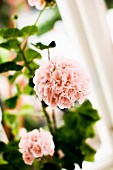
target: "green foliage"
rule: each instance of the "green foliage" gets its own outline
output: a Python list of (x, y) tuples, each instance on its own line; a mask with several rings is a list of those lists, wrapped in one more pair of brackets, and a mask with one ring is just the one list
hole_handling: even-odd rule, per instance
[(108, 10), (110, 8), (113, 8), (113, 0), (105, 0)]
[[(3, 157), (3, 161), (4, 160), (8, 163), (6, 164), (0, 164), (0, 169), (3, 170), (8, 170), (6, 169), (11, 170), (31, 170), (31, 167), (27, 165), (26, 166), (24, 162), (23, 162), (21, 153), (18, 151), (18, 141), (12, 141), (14, 142), (10, 142), (7, 144), (4, 143), (5, 147), (3, 151), (2, 149), (2, 153), (1, 151)], [(0, 144), (1, 146), (1, 141)]]
[(6, 49), (0, 47), (0, 64), (4, 62), (10, 61), (9, 60), (9, 51)]
[(5, 39), (9, 39), (16, 38), (22, 36), (20, 34), (20, 30), (17, 28), (2, 28), (4, 29), (0, 29), (0, 37), (4, 38)]
[(0, 158), (0, 165), (3, 164), (1, 165), (5, 164), (8, 164), (8, 162), (3, 159), (1, 155)]
[(44, 18), (44, 20), (42, 19), (43, 20), (40, 19), (38, 23), (38, 30), (39, 28), (38, 32), (38, 36), (42, 35), (47, 32), (54, 28), (54, 23), (55, 25), (56, 21), (61, 20), (60, 12), (59, 11), (57, 6), (54, 6), (56, 7), (49, 9), (51, 8), (47, 9), (45, 10), (47, 11), (43, 12), (42, 18)]
[(35, 70), (39, 68), (39, 65), (38, 64), (34, 62), (30, 62), (29, 65), (33, 72), (33, 76), (34, 75)]
[(23, 61), (23, 56), (21, 52), (19, 50), (17, 54), (17, 55), (13, 61), (14, 62)]
[(30, 25), (32, 26), (26, 26), (21, 29), (20, 32), (21, 37), (25, 37), (33, 35), (37, 33), (38, 31), (38, 27), (34, 25)]
[(3, 152), (5, 150), (6, 146), (4, 142), (0, 141), (0, 152)]
[(19, 114), (24, 115), (34, 114), (35, 112), (34, 107), (31, 105), (25, 105), (23, 106), (22, 106), (20, 111)]
[(49, 49), (50, 48), (54, 48), (56, 45), (54, 41), (52, 41), (49, 45), (45, 45), (40, 42), (36, 43), (37, 44), (32, 44), (32, 45), (41, 50)]
[(41, 59), (42, 58), (41, 54), (36, 51), (32, 49), (28, 49), (26, 52), (26, 56), (27, 62), (32, 62), (32, 60), (36, 58), (37, 59)]
[(55, 41), (53, 41), (49, 44), (49, 48), (53, 48), (57, 46), (56, 45)]
[[(29, 85), (30, 87), (34, 88), (33, 78), (32, 76), (29, 80)], [(33, 89), (33, 90), (34, 90), (35, 89)]]
[(26, 26), (21, 29), (15, 28), (6, 28), (0, 29), (0, 37), (4, 38), (5, 39), (14, 39), (19, 37), (23, 37), (24, 38), (29, 36), (32, 35), (36, 34), (38, 31), (38, 30), (37, 26), (33, 25), (29, 26)]
[(14, 82), (17, 77), (21, 74), (21, 71), (16, 71), (13, 75), (9, 75), (8, 78), (9, 82), (12, 83)]
[(0, 73), (1, 73), (13, 70), (14, 72), (14, 70), (17, 71), (21, 70), (23, 67), (24, 66), (19, 65), (14, 62), (10, 62), (12, 61), (8, 62), (7, 62), (0, 64)]
[(95, 149), (90, 146), (86, 143), (83, 143), (81, 147), (82, 154), (84, 155), (84, 160), (91, 162), (95, 161), (94, 160), (94, 156), (96, 153)]
[(0, 44), (0, 47), (4, 48), (9, 50), (12, 49), (18, 50), (19, 48), (18, 47), (19, 41), (16, 39), (9, 39), (11, 40), (7, 40), (7, 41)]
[(17, 103), (18, 97), (18, 95), (16, 95), (12, 97), (5, 100), (4, 102), (5, 106), (11, 109), (15, 108)]
[(6, 124), (11, 130), (11, 131), (14, 136), (17, 135), (18, 131), (19, 122), (18, 115), (16, 115), (16, 113), (13, 114), (9, 112), (4, 112), (4, 120)]
[(34, 94), (34, 92), (33, 88), (28, 85), (26, 85), (23, 91), (23, 94), (27, 94), (30, 95)]
[[(91, 104), (90, 101), (87, 100), (80, 106), (76, 108), (76, 107), (71, 110), (67, 110), (64, 114), (64, 119), (65, 125), (58, 129), (57, 130), (55, 136), (56, 150), (57, 150), (61, 149), (65, 155), (63, 159), (62, 158), (63, 163), (63, 167), (67, 169), (72, 170), (74, 169), (74, 163), (77, 163), (81, 168), (82, 166), (82, 162), (85, 160), (89, 161), (93, 161), (94, 159), (95, 149), (92, 148), (85, 142), (87, 138), (94, 137), (94, 123), (99, 120), (99, 118), (97, 110), (93, 109)], [(89, 132), (89, 128), (91, 127), (91, 129)]]

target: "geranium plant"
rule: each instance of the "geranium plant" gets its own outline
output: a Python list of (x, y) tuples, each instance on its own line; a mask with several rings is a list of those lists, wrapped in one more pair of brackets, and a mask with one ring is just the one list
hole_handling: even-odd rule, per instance
[[(93, 108), (91, 102), (86, 99), (90, 91), (90, 77), (86, 70), (76, 61), (62, 57), (55, 57), (51, 58), (50, 53), (50, 48), (54, 48), (56, 45), (53, 40), (48, 46), (40, 42), (28, 44), (29, 36), (31, 36), (38, 33), (38, 20), (41, 13), (49, 7), (53, 7), (55, 5), (55, 1), (51, 0), (28, 0), (28, 4), (31, 6), (35, 6), (37, 9), (41, 10), (37, 20), (34, 23), (34, 25), (26, 26), (21, 29), (15, 28), (6, 28), (0, 29), (0, 47), (7, 50), (10, 57), (8, 57), (7, 61), (1, 60), (0, 68), (0, 72), (8, 81), (8, 85), (10, 86), (11, 96), (2, 101), (3, 105), (3, 124), (9, 139), (9, 143), (0, 142), (0, 169), (3, 170), (33, 170), (60, 170), (64, 168), (68, 170), (72, 170), (76, 169), (74, 165), (77, 164), (82, 168), (83, 161), (94, 161), (94, 157), (96, 150), (87, 143), (87, 138), (93, 138), (95, 135), (94, 124), (99, 120), (99, 116), (97, 110)], [(25, 95), (30, 96), (34, 96), (38, 106), (40, 100), (41, 108), (38, 112), (34, 105), (24, 104), (22, 97)], [(38, 62), (42, 57), (40, 51), (43, 50), (47, 50), (48, 56), (48, 61), (43, 65), (39, 66)], [(60, 113), (61, 123), (57, 119)], [(17, 16), (13, 16), (14, 20), (18, 18)], [(16, 89), (14, 93), (12, 89)]]

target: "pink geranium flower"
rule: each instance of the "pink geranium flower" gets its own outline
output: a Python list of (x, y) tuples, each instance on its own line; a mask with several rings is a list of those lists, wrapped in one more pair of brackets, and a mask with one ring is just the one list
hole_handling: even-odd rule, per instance
[(34, 157), (32, 153), (30, 152), (24, 152), (23, 155), (23, 159), (26, 164), (31, 165), (32, 165), (33, 161), (34, 161)]
[(54, 152), (54, 148), (55, 148), (52, 135), (51, 134), (51, 133), (46, 131), (41, 128), (40, 130), (41, 140), (41, 142), (40, 140), (43, 149), (43, 153), (45, 156), (48, 155), (53, 156)]
[(35, 130), (31, 130), (33, 131), (27, 133), (27, 132), (23, 134), (19, 144), (19, 150), (23, 155), (23, 159), (26, 164), (31, 165), (33, 162), (35, 158), (41, 158), (42, 156), (46, 156), (48, 155), (53, 156), (54, 152), (54, 148), (55, 148), (52, 136), (50, 133), (51, 132), (48, 132), (42, 129), (41, 128), (39, 132), (36, 128)]
[(35, 158), (38, 158), (43, 156), (43, 149), (40, 143), (39, 142), (35, 142), (37, 143), (34, 143), (33, 148), (31, 150), (32, 153)]
[(75, 101), (79, 101), (79, 103), (82, 103), (89, 93), (90, 89), (90, 78), (87, 72), (83, 69), (79, 63), (73, 60), (65, 59), (54, 58), (46, 63), (46, 65), (42, 66), (38, 69), (36, 70), (35, 75), (33, 80), (34, 84), (35, 84), (34, 89), (40, 100), (44, 100), (46, 104), (47, 104), (52, 107), (56, 107), (57, 106), (62, 109), (65, 108), (69, 108), (74, 105)]

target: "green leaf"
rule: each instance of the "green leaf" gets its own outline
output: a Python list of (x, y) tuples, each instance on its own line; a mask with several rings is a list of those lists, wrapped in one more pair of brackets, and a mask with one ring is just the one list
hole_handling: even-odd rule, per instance
[(32, 26), (26, 26), (20, 30), (21, 36), (24, 37), (25, 37), (36, 34), (38, 31), (38, 27), (34, 25), (30, 25)]
[(34, 94), (34, 92), (33, 88), (32, 88), (28, 85), (27, 84), (24, 88), (23, 93), (26, 94), (30, 95)]
[(5, 39), (14, 39), (19, 37), (23, 37), (24, 38), (28, 36), (36, 34), (38, 31), (38, 27), (34, 25), (30, 25), (32, 26), (26, 26), (21, 29), (15, 28), (6, 28), (0, 29), (0, 37), (4, 38)]
[(52, 48), (56, 47), (56, 45), (55, 41), (52, 41), (49, 45), (50, 48)]
[(32, 76), (29, 80), (29, 86), (33, 88), (34, 88), (33, 78)]
[(4, 114), (4, 121), (9, 128), (11, 129), (11, 133), (15, 136), (18, 134), (19, 124), (18, 114), (16, 113), (12, 113), (5, 111)]
[(0, 153), (4, 151), (5, 151), (6, 147), (6, 144), (4, 142), (0, 141)]
[[(33, 63), (33, 61), (29, 63), (29, 67), (31, 68), (32, 74), (33, 76), (34, 74), (35, 70), (39, 68), (39, 66), (36, 62), (35, 64), (35, 60)], [(26, 68), (24, 72), (25, 76), (29, 78), (31, 78), (31, 73), (30, 73), (28, 68), (26, 66)], [(30, 86), (31, 86), (31, 85), (30, 84)]]
[(38, 22), (38, 27), (39, 29), (38, 34), (39, 36), (42, 35), (47, 32), (53, 29), (54, 27), (54, 23), (55, 25), (56, 21), (61, 20), (60, 12), (59, 11), (57, 5), (56, 7), (52, 8), (54, 7), (47, 9), (49, 10), (45, 9), (47, 10), (43, 12), (44, 17), (44, 21), (43, 19)]
[(12, 61), (14, 62), (23, 61), (23, 57), (21, 52), (18, 52), (16, 58)]
[(16, 38), (20, 36), (20, 30), (17, 28), (6, 28), (4, 29), (0, 29), (0, 37), (4, 38), (5, 39), (9, 39)]
[(27, 62), (31, 62), (33, 59), (38, 58), (36, 59), (41, 59), (42, 58), (41, 54), (36, 51), (32, 49), (28, 49), (26, 52), (26, 56)]
[(7, 126), (11, 128), (11, 129), (15, 129), (18, 125), (18, 116), (17, 118), (18, 114), (17, 116), (16, 113), (13, 114), (9, 112), (4, 112), (4, 120)]
[(105, 0), (106, 4), (108, 9), (113, 8), (113, 1), (111, 0)]
[(40, 42), (36, 43), (37, 44), (32, 44), (32, 45), (41, 50), (49, 49), (50, 48), (54, 48), (56, 45), (54, 41), (52, 41), (49, 45), (45, 45)]
[(21, 115), (25, 115), (35, 113), (34, 107), (31, 105), (25, 105), (21, 107), (20, 113)]
[(21, 43), (17, 40), (15, 39), (11, 39), (6, 42), (0, 44), (0, 47), (10, 50), (11, 49), (19, 50), (18, 44), (19, 44)]
[(6, 62), (1, 64), (0, 65), (0, 73), (1, 73), (13, 70), (18, 71), (22, 70), (23, 67), (17, 64), (14, 63), (16, 62)]
[(39, 65), (37, 63), (33, 62), (32, 61), (29, 65), (32, 70), (34, 71), (39, 68)]
[(39, 42), (35, 44), (32, 44), (32, 45), (41, 50), (48, 49), (50, 47), (46, 45), (45, 45), (40, 42)]
[(94, 122), (99, 120), (100, 118), (96, 109), (93, 109), (92, 106), (91, 102), (88, 100), (87, 100), (78, 108), (77, 109), (77, 113), (78, 111), (80, 115), (86, 119), (89, 119), (93, 121)]
[(96, 152), (96, 150), (92, 148), (92, 147), (85, 143), (83, 143), (81, 147), (81, 149), (84, 156), (85, 154), (84, 160), (91, 162), (95, 161), (94, 160), (94, 156)]
[(7, 49), (3, 48), (0, 47), (0, 64), (5, 62), (9, 61), (9, 59), (10, 53)]
[(3, 164), (8, 164), (7, 160), (6, 162), (0, 155), (0, 165)]
[(16, 95), (12, 97), (5, 100), (4, 102), (5, 106), (11, 109), (15, 108), (17, 103), (18, 97), (18, 95)]

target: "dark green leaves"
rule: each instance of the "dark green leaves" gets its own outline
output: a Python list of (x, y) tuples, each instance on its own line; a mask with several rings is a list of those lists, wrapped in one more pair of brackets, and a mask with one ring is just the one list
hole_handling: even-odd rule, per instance
[(54, 41), (52, 41), (49, 45), (45, 45), (40, 42), (39, 42), (35, 44), (31, 44), (33, 45), (37, 48), (41, 50), (52, 48), (54, 48), (56, 45)]
[(39, 43), (33, 44), (31, 45), (33, 45), (37, 48), (41, 50), (48, 49), (48, 46), (43, 44), (40, 42)]
[(6, 146), (4, 142), (0, 141), (0, 152), (3, 152), (6, 148)]
[(49, 44), (49, 48), (53, 48), (57, 46), (56, 45), (55, 41), (53, 41)]
[(0, 47), (4, 48), (9, 50), (12, 49), (18, 50), (19, 49), (17, 44), (19, 44), (19, 41), (15, 39), (10, 39), (12, 40), (9, 40), (6, 42), (0, 44)]
[(21, 170), (19, 169), (26, 170), (30, 170), (31, 168), (31, 166), (26, 165), (22, 159), (22, 155), (18, 150), (18, 142), (16, 141), (12, 141), (14, 142), (9, 142), (8, 144), (4, 144), (6, 148), (5, 149), (2, 153), (3, 157), (4, 160), (7, 161), (8, 164), (1, 164), (0, 167), (1, 170)]
[(15, 108), (17, 103), (18, 97), (17, 95), (14, 96), (5, 100), (4, 102), (5, 106), (11, 109)]
[(16, 38), (22, 36), (20, 34), (20, 30), (17, 28), (6, 28), (4, 29), (0, 29), (0, 37), (4, 38), (5, 39), (9, 39)]
[(4, 38), (5, 39), (12, 39), (20, 37), (26, 38), (25, 37), (36, 34), (38, 31), (38, 30), (37, 26), (33, 25), (30, 26), (26, 26), (21, 29), (15, 28), (10, 28), (0, 29), (0, 37)]
[(92, 106), (91, 102), (89, 100), (85, 101), (80, 107), (78, 107), (76, 111), (80, 114), (80, 116), (87, 120), (94, 122), (98, 121), (100, 118), (96, 109), (93, 109)]
[(94, 159), (94, 155), (96, 152), (95, 150), (86, 143), (86, 139), (89, 138), (94, 137), (95, 133), (94, 132), (94, 123), (100, 119), (98, 114), (97, 110), (93, 109), (92, 105), (91, 105), (90, 101), (86, 100), (83, 104), (78, 107), (76, 107), (66, 111), (64, 114), (64, 121), (65, 125), (58, 129), (57, 130), (55, 136), (54, 136), (56, 144), (56, 149), (61, 149), (63, 152), (65, 156), (63, 159), (64, 163), (63, 167), (67, 169), (73, 170), (74, 163), (77, 163), (81, 168), (82, 166), (82, 162), (85, 160), (89, 161), (93, 161)]
[(19, 65), (14, 63), (15, 62), (6, 62), (1, 64), (0, 65), (0, 73), (1, 73), (13, 70), (14, 72), (14, 70), (17, 71), (21, 70), (23, 67)]

